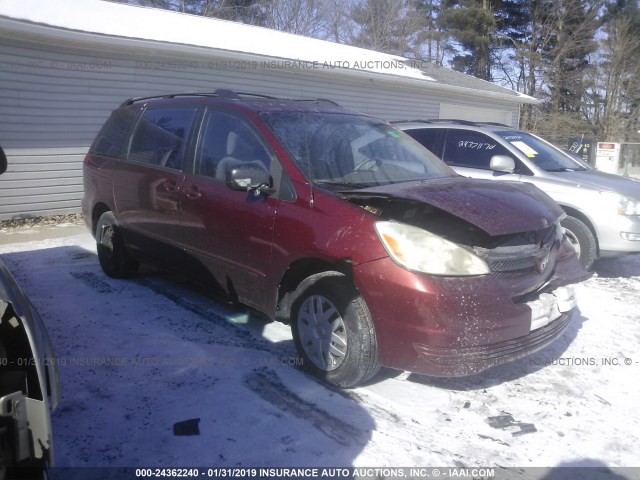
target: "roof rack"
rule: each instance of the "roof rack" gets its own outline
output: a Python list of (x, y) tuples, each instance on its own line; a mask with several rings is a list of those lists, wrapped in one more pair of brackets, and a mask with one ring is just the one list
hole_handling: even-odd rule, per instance
[(390, 121), (389, 123), (393, 124), (412, 123), (430, 123), (433, 121), (431, 120), (419, 119), (416, 119), (412, 120), (398, 120)]
[(497, 122), (477, 122), (478, 125), (495, 126), (511, 128), (514, 128), (511, 126), (503, 123)]
[(213, 92), (195, 92), (168, 94), (163, 94), (148, 96), (130, 98), (121, 103), (121, 107), (131, 105), (137, 102), (154, 99), (185, 97), (203, 96), (208, 97), (214, 97), (231, 100), (239, 100), (243, 97), (253, 97), (271, 100), (282, 100), (306, 102), (325, 102), (340, 107), (338, 103), (328, 99), (280, 99), (276, 97), (266, 95), (247, 92), (238, 92), (228, 89), (217, 89)]
[(401, 120), (389, 122), (393, 124), (410, 123), (450, 123), (467, 126), (497, 126), (509, 128), (513, 128), (512, 126), (501, 123), (495, 122), (477, 122), (459, 119), (417, 119), (413, 120)]
[(136, 102), (153, 99), (197, 96), (216, 97), (226, 99), (240, 99), (240, 96), (250, 96), (268, 99), (276, 99), (276, 97), (252, 93), (241, 92), (237, 92), (227, 89), (218, 89), (213, 92), (193, 92), (169, 94), (162, 94), (149, 96), (129, 98), (122, 103), (121, 106), (131, 105)]
[(471, 126), (475, 126), (476, 122), (466, 120), (458, 119), (434, 119), (429, 121), (431, 123), (452, 123), (462, 125)]
[(402, 120), (389, 122), (393, 124), (406, 123), (452, 123), (461, 125), (474, 126), (477, 124), (471, 121), (456, 119), (417, 119), (413, 120)]
[(215, 96), (226, 99), (232, 99), (239, 100), (241, 96), (248, 96), (260, 98), (276, 100), (278, 98), (276, 97), (266, 95), (247, 92), (238, 92), (228, 89), (217, 89), (214, 93)]
[(295, 99), (292, 101), (305, 102), (328, 103), (337, 107), (342, 108), (342, 106), (338, 103), (332, 100), (324, 98), (318, 98), (316, 99)]

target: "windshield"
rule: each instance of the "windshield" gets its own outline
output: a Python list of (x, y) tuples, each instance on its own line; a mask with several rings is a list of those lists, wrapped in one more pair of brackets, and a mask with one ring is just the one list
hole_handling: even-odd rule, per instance
[(398, 130), (373, 118), (348, 114), (311, 112), (264, 112), (262, 116), (308, 178), (315, 183), (331, 187), (363, 188), (394, 183), (455, 176), (454, 172), (440, 160), (423, 147)]
[(539, 168), (548, 172), (562, 172), (587, 170), (588, 168), (545, 141), (535, 136), (525, 132), (511, 131), (495, 132), (519, 150)]

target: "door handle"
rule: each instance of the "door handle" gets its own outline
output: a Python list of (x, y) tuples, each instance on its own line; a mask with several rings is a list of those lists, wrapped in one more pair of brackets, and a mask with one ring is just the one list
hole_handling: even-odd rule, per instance
[(165, 191), (170, 192), (176, 192), (180, 191), (180, 186), (178, 186), (175, 182), (171, 181), (167, 181), (162, 184), (162, 187)]
[(192, 200), (198, 199), (203, 197), (203, 193), (198, 190), (197, 187), (193, 186), (190, 189), (185, 192), (186, 197)]

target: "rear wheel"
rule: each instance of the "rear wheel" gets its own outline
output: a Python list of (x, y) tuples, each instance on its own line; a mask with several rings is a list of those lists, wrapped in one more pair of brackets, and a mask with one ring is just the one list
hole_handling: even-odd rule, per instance
[(109, 276), (115, 278), (127, 278), (135, 274), (138, 269), (139, 264), (129, 256), (123, 238), (112, 212), (105, 212), (100, 217), (96, 229), (96, 233), (97, 251), (100, 264), (104, 272)]
[(581, 263), (586, 269), (590, 268), (595, 260), (597, 249), (595, 237), (587, 225), (575, 217), (567, 216), (561, 221), (561, 225), (564, 229), (565, 234), (575, 249)]
[(305, 368), (329, 383), (340, 387), (349, 388), (361, 383), (372, 377), (379, 369), (375, 331), (369, 310), (366, 304), (353, 285), (342, 275), (336, 271), (336, 275), (322, 276), (316, 279), (311, 277), (302, 283), (292, 308), (291, 325), (293, 336), (298, 352), (303, 358)]

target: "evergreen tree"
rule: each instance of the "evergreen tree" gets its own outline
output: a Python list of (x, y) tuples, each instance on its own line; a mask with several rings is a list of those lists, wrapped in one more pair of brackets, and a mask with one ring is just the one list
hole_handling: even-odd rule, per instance
[(499, 61), (500, 51), (510, 46), (510, 42), (520, 42), (525, 35), (524, 28), (528, 19), (526, 11), (522, 9), (523, 1), (513, 0), (442, 0), (442, 12), (439, 19), (440, 23), (448, 32), (450, 36), (458, 42), (460, 49), (452, 58), (452, 65), (454, 69), (467, 73), (486, 80), (492, 80), (494, 68)]
[(492, 67), (491, 50), (497, 27), (493, 6), (489, 0), (443, 0), (442, 4), (443, 10), (440, 17), (442, 25), (459, 44), (462, 51), (454, 55), (452, 59), (452, 65), (454, 69), (487, 80), (491, 80), (491, 71)]

